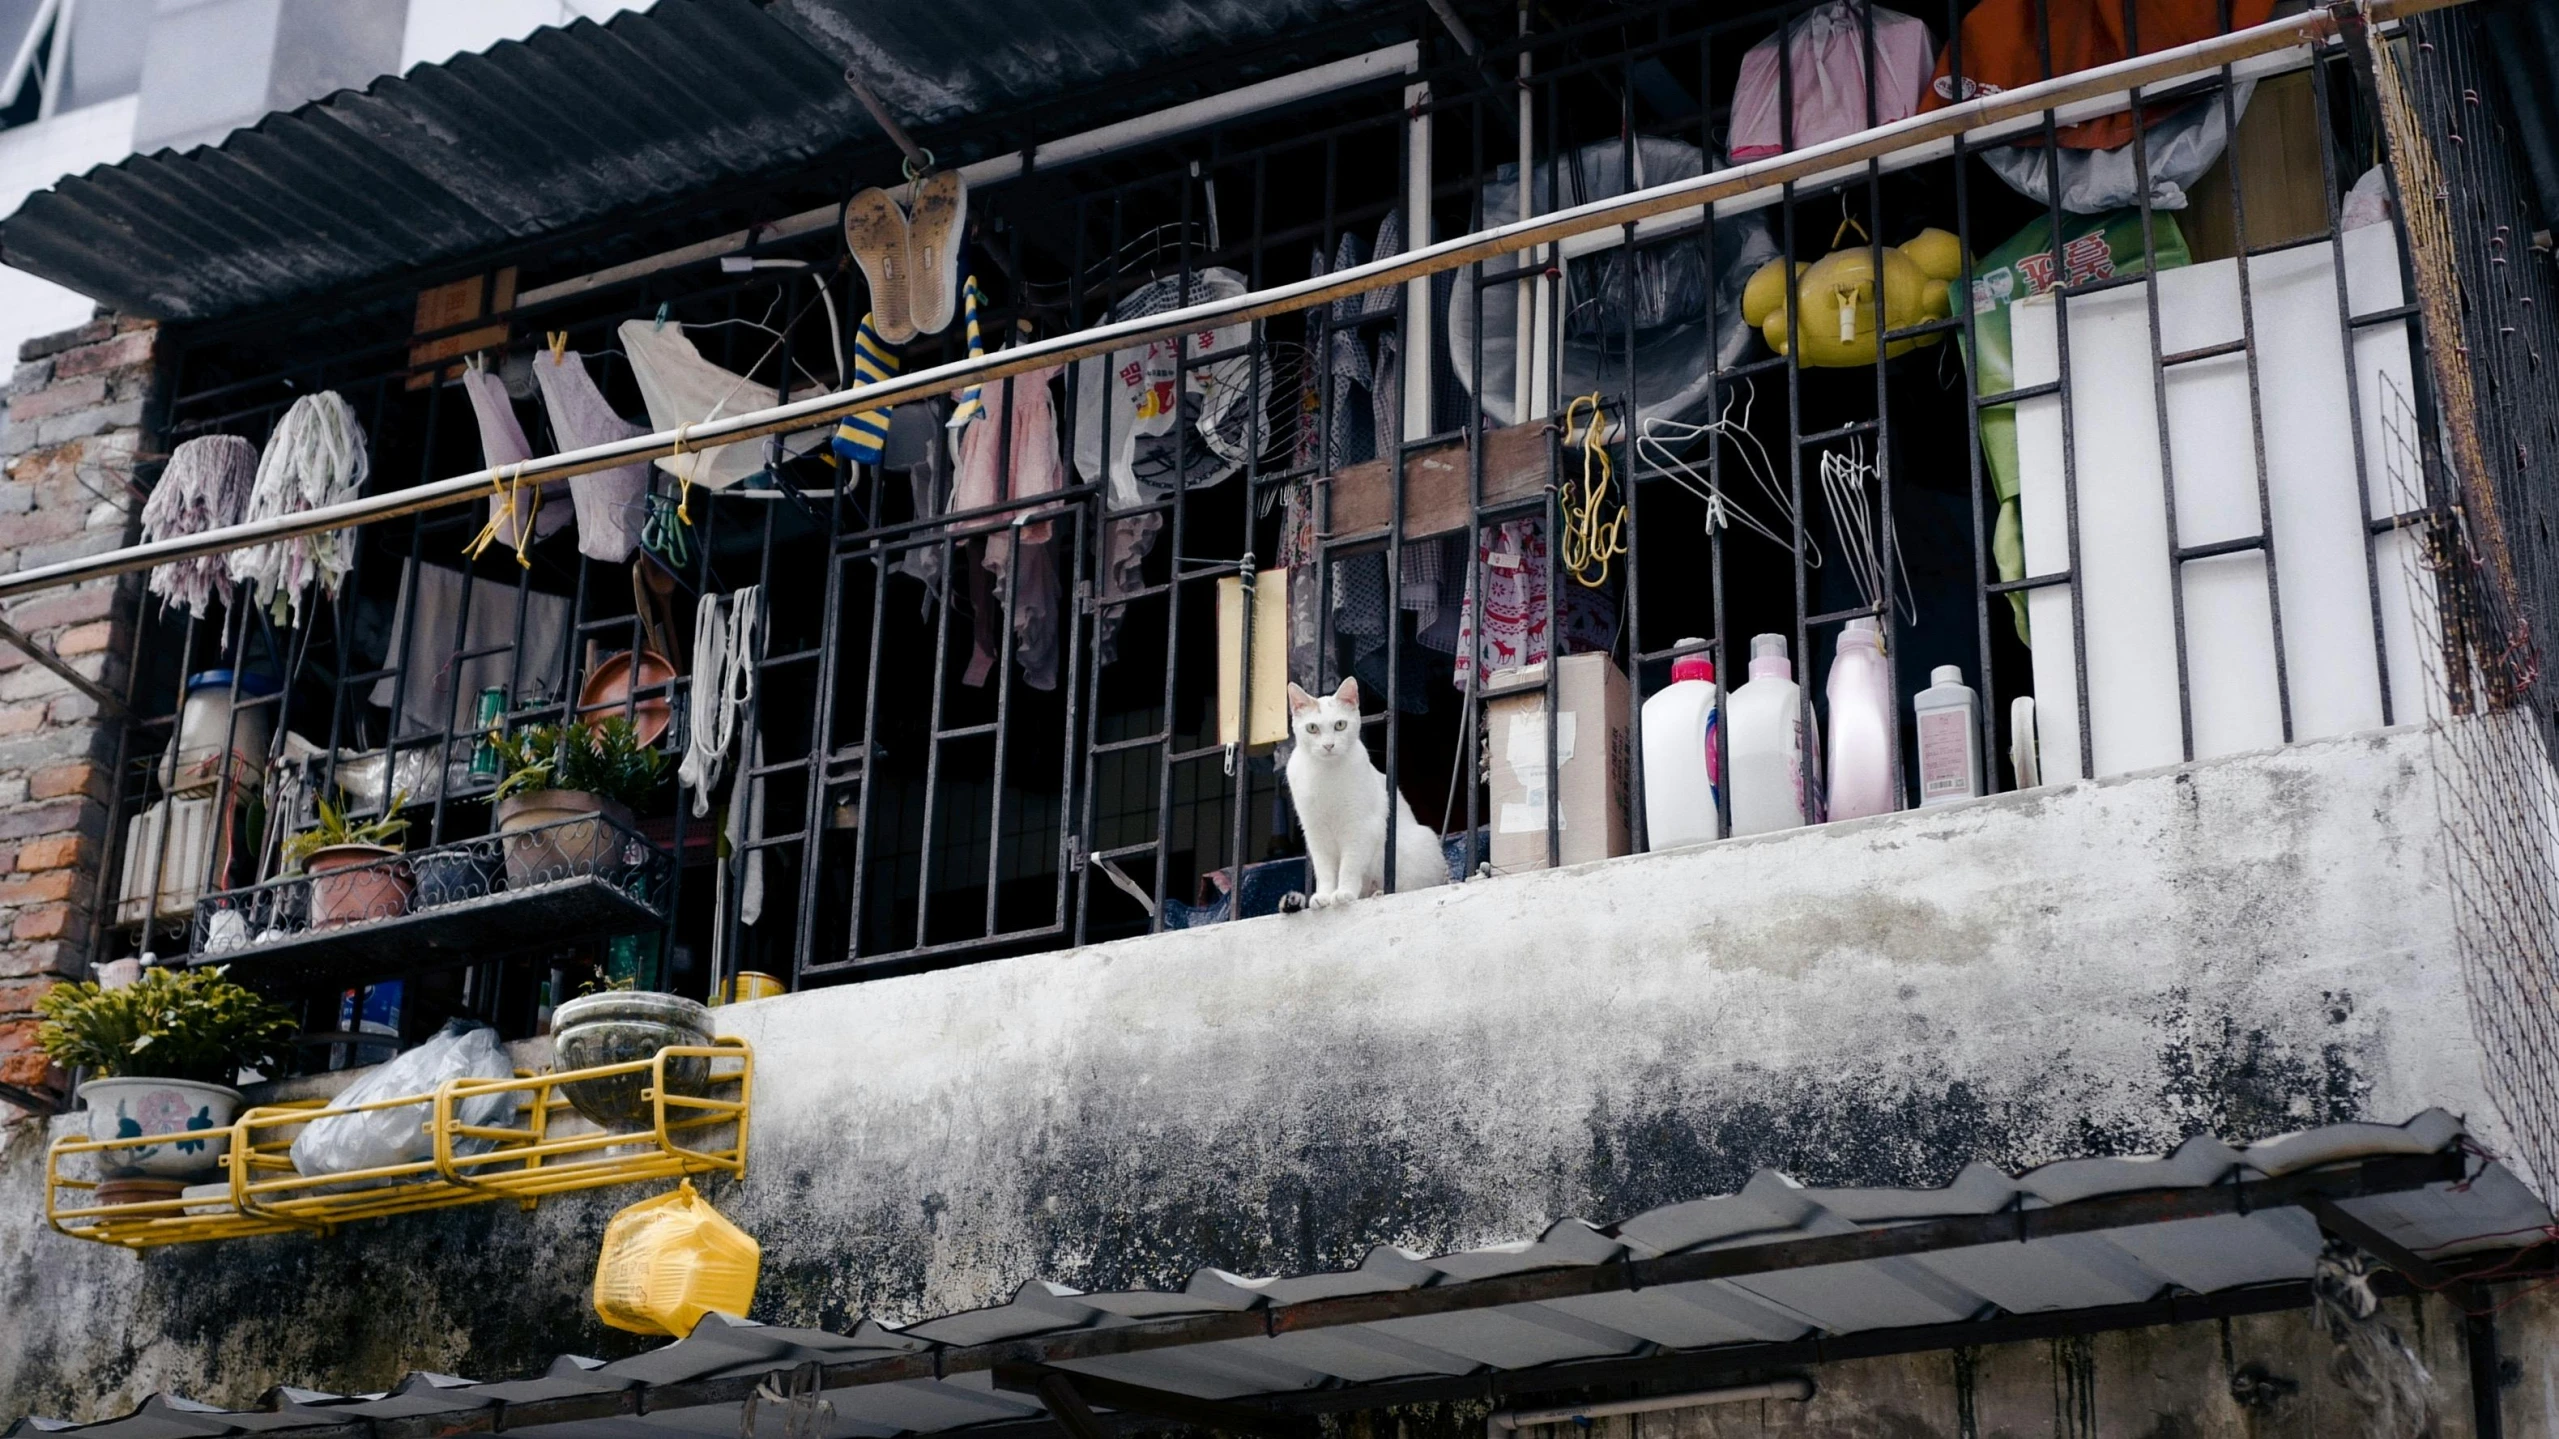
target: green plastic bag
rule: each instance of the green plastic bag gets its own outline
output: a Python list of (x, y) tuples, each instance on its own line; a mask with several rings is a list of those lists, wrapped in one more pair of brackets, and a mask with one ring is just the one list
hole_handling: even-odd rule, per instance
[[(2122, 209), (2092, 216), (2064, 215), (2062, 253), (2054, 254), (2049, 216), (2035, 220), (1973, 266), (1972, 295), (1979, 355), (1972, 356), (1977, 395), (2001, 393), (2016, 387), (2011, 342), (2011, 306), (2067, 282), (2077, 283), (2143, 273), (2146, 261), (2140, 210)], [(2025, 577), (2019, 502), (2020, 481), (2015, 405), (1998, 405), (1981, 410), (1982, 448), (1999, 506), (1992, 544), (1998, 575), (2005, 582)], [(2173, 213), (2153, 210), (2152, 229), (2159, 269), (2189, 265), (2190, 254)], [(2025, 592), (2009, 593), (2018, 636), (2030, 644)]]

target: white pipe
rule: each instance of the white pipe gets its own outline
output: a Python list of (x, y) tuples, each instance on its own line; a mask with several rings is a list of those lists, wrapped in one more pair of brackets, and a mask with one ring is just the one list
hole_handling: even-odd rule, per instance
[(1653, 1396), (1586, 1405), (1517, 1410), (1496, 1410), (1487, 1417), (1487, 1437), (1531, 1426), (1608, 1417), (1767, 1400), (1808, 1401), (1816, 1391), (1812, 1380), (1798, 1377), (1754, 1385)]

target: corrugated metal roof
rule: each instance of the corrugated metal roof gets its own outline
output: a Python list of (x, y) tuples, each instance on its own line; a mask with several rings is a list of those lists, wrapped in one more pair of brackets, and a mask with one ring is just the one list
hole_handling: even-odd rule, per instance
[(1373, 6), (1374, 0), (1115, 0), (932, 0), (771, 0), (773, 12), (846, 68), (858, 68), (891, 110), (918, 126), (1021, 105), (1135, 71), (1152, 59), (1245, 42)]
[(749, 0), (660, 0), (652, 11), (552, 29), (270, 116), (214, 146), (131, 157), (36, 193), (0, 227), (0, 250), (9, 264), (127, 310), (178, 321), (209, 318), (499, 248), (730, 177), (769, 170), (822, 153), (868, 123), (835, 65)]
[(1136, 10), (1084, 0), (794, 0), (659, 0), (651, 10), (557, 27), (266, 117), (215, 146), (135, 156), (39, 191), (0, 225), (0, 259), (123, 310), (178, 321), (208, 320), (481, 256), (684, 198), (729, 180), (782, 175), (848, 145), (881, 143), (841, 74), (859, 62), (894, 112), (919, 125), (1018, 106), (1147, 68), (1169, 57), (1235, 44), (1380, 0), (1158, 0)]
[[(891, 1329), (866, 1320), (848, 1335), (711, 1318), (686, 1339), (614, 1364), (563, 1356), (542, 1378), (494, 1384), (416, 1373), (385, 1394), (349, 1396), (278, 1390), (265, 1410), (231, 1413), (160, 1395), (123, 1418), (82, 1425), (23, 1420), (11, 1435), (70, 1430), (86, 1439), (186, 1439), (369, 1423), (375, 1437), (486, 1427), (570, 1439), (737, 1434), (740, 1402), (762, 1377), (811, 1364), (824, 1366), (830, 1436), (924, 1434), (1043, 1415), (1038, 1398), (995, 1387), (996, 1364), (1025, 1361), (1206, 1400), (1269, 1399), (1436, 1376), (1468, 1376), (1646, 1354), (1788, 1341), (2138, 1303), (2172, 1291), (2204, 1295), (2310, 1276), (2325, 1239), (2305, 1204), (2317, 1193), (2403, 1248), (2435, 1260), (2526, 1243), (2552, 1222), (2550, 1211), (2511, 1173), (2467, 1150), (2460, 1121), (2431, 1110), (2401, 1126), (2346, 1123), (2238, 1147), (2200, 1137), (2161, 1157), (2064, 1160), (2016, 1176), (1975, 1164), (1942, 1190), (1812, 1189), (1763, 1170), (1737, 1194), (1662, 1207), (1610, 1226), (1562, 1220), (1533, 1240), (1428, 1257), (1381, 1246), (1353, 1270), (1260, 1280), (1202, 1269), (1182, 1291), (1091, 1294), (1033, 1282), (1005, 1303)], [(1658, 1284), (1634, 1282), (1678, 1263), (1727, 1275)]]

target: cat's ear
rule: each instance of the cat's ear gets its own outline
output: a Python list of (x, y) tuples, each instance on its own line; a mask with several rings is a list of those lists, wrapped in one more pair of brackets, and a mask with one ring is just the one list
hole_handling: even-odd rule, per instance
[(1288, 686), (1289, 707), (1292, 717), (1313, 707), (1318, 702), (1296, 683), (1292, 682)]
[(1346, 678), (1334, 693), (1333, 698), (1355, 709), (1359, 706), (1359, 691), (1355, 678)]

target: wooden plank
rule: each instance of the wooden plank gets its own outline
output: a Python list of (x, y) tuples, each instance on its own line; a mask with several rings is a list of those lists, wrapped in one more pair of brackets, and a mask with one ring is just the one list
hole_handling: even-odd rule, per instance
[[(1468, 522), (1469, 462), (1463, 439), (1412, 454), (1406, 460), (1404, 533), (1408, 540), (1464, 530)], [(1542, 422), (1492, 429), (1485, 433), (1483, 504), (1492, 506), (1535, 496), (1547, 485), (1549, 476), (1549, 431)], [(1353, 539), (1386, 534), (1392, 517), (1394, 490), (1390, 460), (1372, 460), (1346, 467), (1331, 476), (1330, 539)]]

